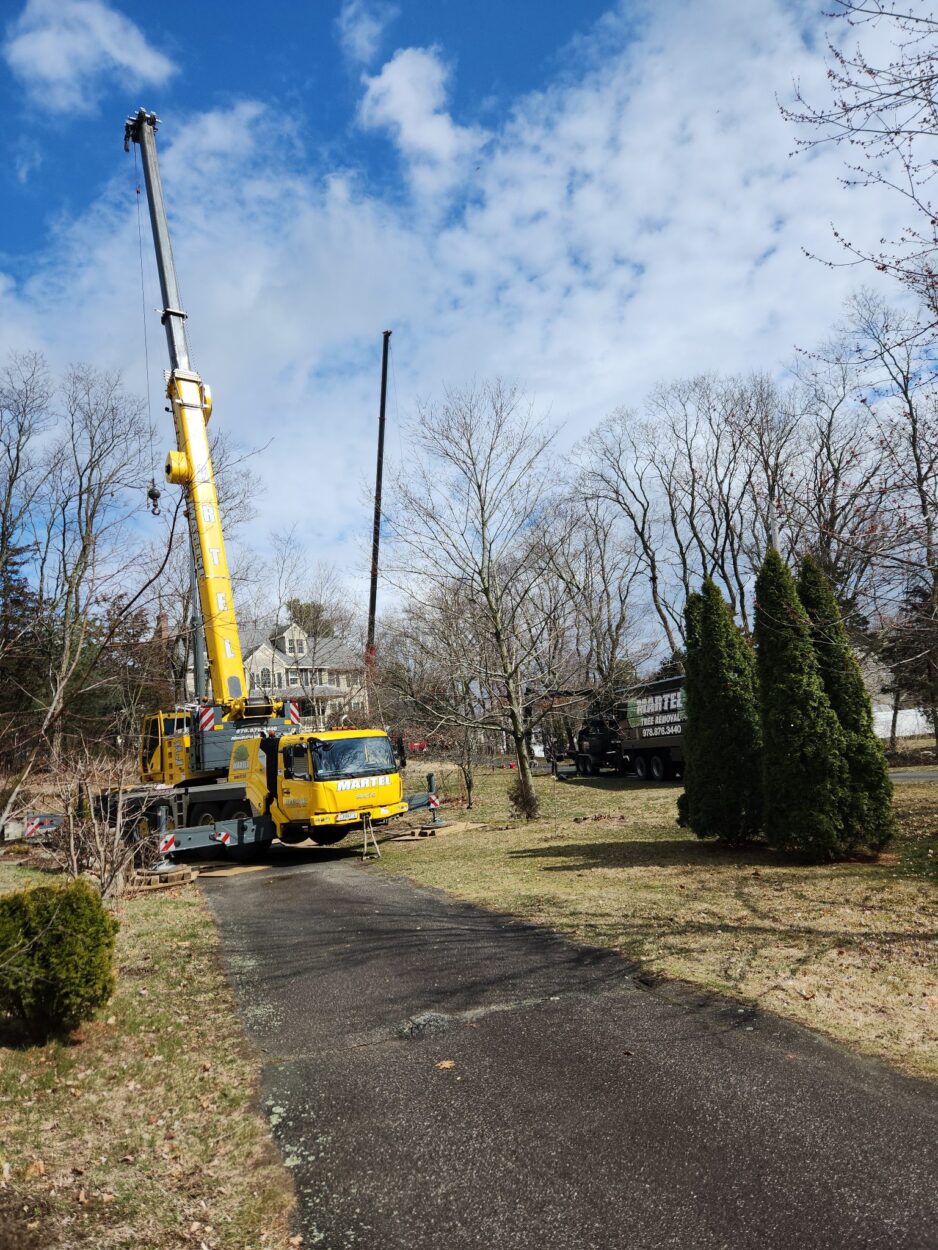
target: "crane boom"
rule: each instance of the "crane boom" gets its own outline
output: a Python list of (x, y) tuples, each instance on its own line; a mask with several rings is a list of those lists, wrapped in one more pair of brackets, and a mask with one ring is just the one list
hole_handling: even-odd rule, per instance
[(161, 319), (166, 332), (171, 366), (167, 382), (167, 396), (171, 404), (178, 448), (168, 453), (165, 469), (167, 481), (185, 488), (188, 522), (214, 699), (225, 707), (224, 719), (237, 719), (244, 714), (246, 694), (245, 674), (206, 427), (212, 411), (211, 393), (198, 374), (191, 369), (185, 325), (186, 313), (181, 309), (156, 150), (157, 116), (141, 109), (125, 123), (125, 151), (132, 141), (140, 147), (163, 304)]

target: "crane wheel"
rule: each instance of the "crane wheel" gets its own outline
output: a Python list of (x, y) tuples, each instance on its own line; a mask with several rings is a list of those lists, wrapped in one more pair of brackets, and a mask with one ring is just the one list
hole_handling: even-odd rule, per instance
[(187, 823), (191, 825), (211, 825), (221, 818), (221, 806), (216, 804), (197, 804), (188, 812)]

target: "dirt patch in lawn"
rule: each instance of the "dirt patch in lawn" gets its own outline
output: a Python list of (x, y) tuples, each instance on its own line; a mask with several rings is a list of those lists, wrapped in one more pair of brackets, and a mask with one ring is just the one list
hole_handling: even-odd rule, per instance
[(459, 831), (425, 845), (388, 842), (379, 868), (551, 927), (583, 941), (612, 947), (657, 973), (713, 988), (786, 1016), (916, 1075), (938, 1076), (938, 784), (897, 786), (900, 834), (882, 857), (822, 866), (794, 862), (757, 845), (740, 853), (697, 839), (675, 825), (676, 787), (658, 788), (615, 778), (537, 781), (543, 818), (528, 825), (508, 819), (504, 773), (479, 777), (474, 811), (463, 814), (456, 799), (445, 807), (446, 820), (488, 821), (488, 828)]

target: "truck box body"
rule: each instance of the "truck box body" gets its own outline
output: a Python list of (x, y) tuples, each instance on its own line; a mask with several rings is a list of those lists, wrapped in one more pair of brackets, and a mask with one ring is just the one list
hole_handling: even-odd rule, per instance
[(588, 715), (577, 737), (576, 765), (579, 774), (595, 774), (605, 767), (621, 772), (631, 769), (642, 779), (664, 780), (682, 775), (683, 769), (684, 675), (678, 675), (638, 685), (621, 692), (622, 697), (609, 710)]

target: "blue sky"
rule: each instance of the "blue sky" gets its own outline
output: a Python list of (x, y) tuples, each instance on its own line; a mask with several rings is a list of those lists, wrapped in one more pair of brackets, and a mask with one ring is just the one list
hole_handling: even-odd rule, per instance
[[(161, 115), (161, 159), (194, 361), (216, 394), (215, 414), (244, 444), (272, 443), (251, 466), (259, 515), (250, 542), (262, 549), (267, 530), (296, 520), (308, 537), (310, 556), (364, 564), (381, 330), (394, 330), (391, 453), (404, 450), (399, 425), (443, 388), (497, 373), (522, 384), (562, 431), (563, 450), (619, 405), (639, 407), (654, 382), (707, 369), (781, 368), (795, 344), (811, 345), (828, 332), (849, 289), (868, 276), (811, 262), (802, 249), (832, 254), (831, 221), (854, 238), (874, 241), (897, 228), (895, 204), (839, 187), (840, 155), (827, 149), (791, 160), (793, 134), (777, 112), (795, 77), (823, 96), (824, 5), (801, 0), (512, 1), (318, 0), (289, 4), (128, 4), (110, 0), (5, 0), (0, 59), (0, 197), (0, 349), (41, 348), (57, 366), (76, 358), (123, 370), (129, 388), (145, 389), (133, 166), (121, 147), (123, 118), (141, 103)], [(165, 348), (153, 314), (148, 327), (155, 412)], [(146, 306), (157, 301), (150, 240), (145, 232)]]

